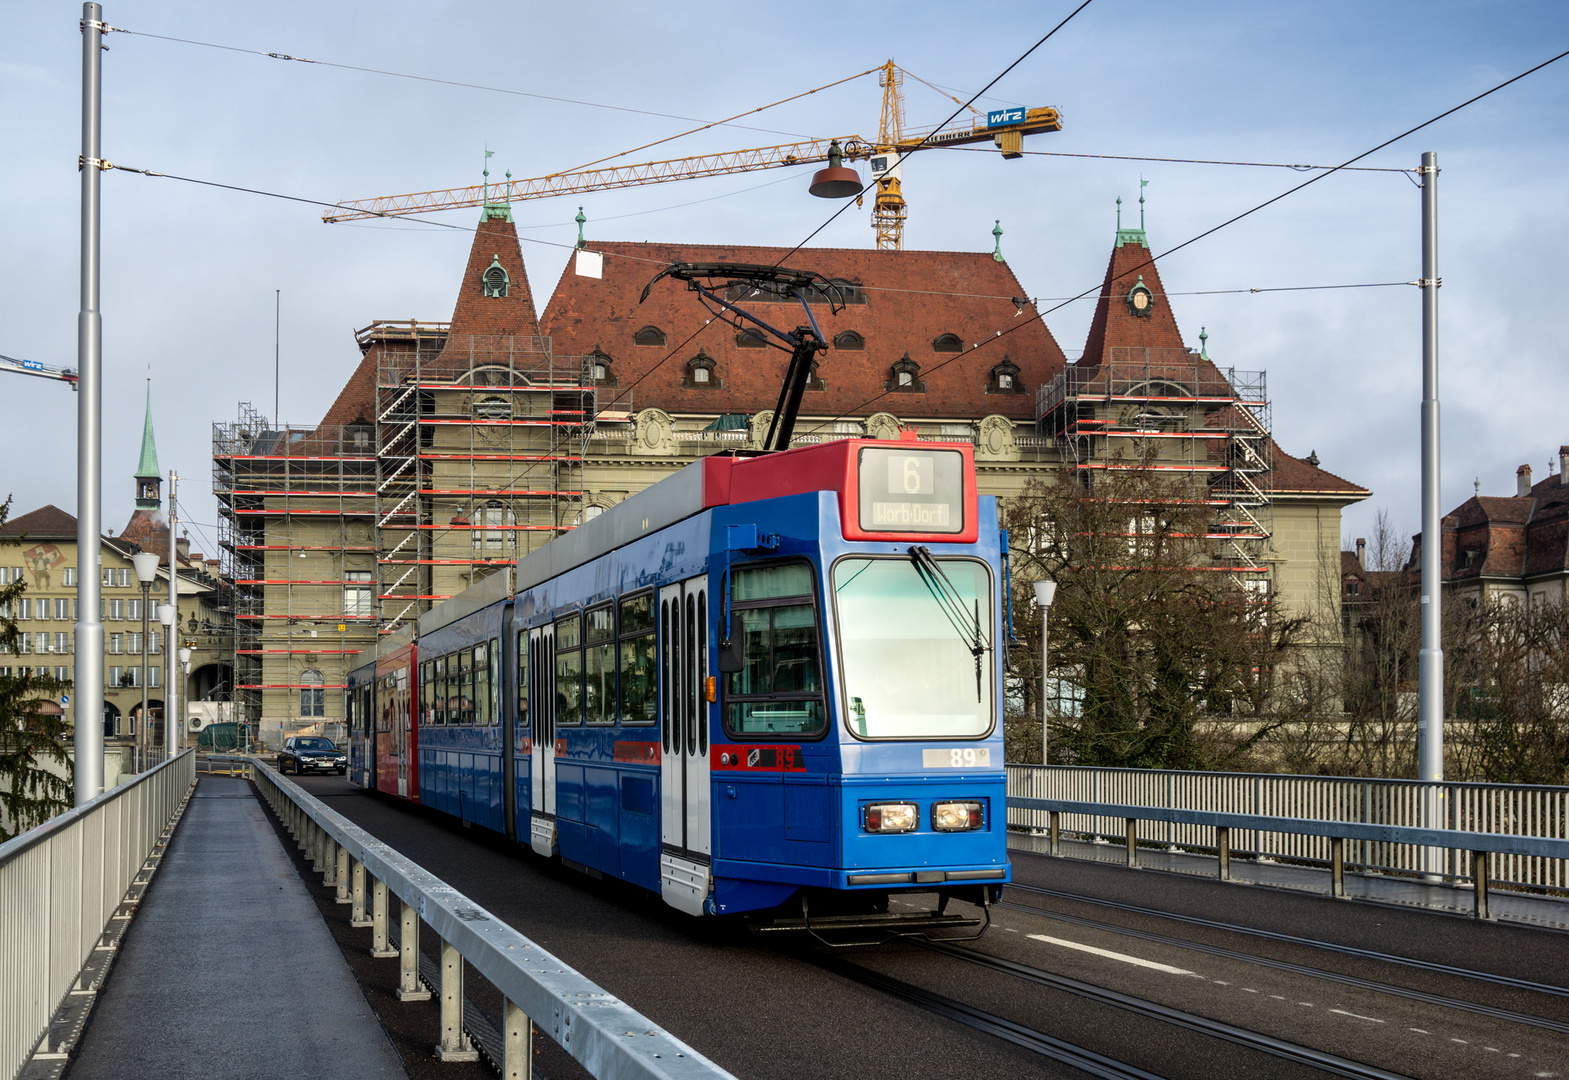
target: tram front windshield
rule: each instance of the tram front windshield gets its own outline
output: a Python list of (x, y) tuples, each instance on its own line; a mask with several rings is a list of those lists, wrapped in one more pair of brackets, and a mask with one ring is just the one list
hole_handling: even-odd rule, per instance
[(991, 731), (995, 657), (989, 569), (982, 563), (966, 559), (940, 559), (941, 578), (922, 570), (909, 558), (845, 558), (833, 567), (834, 604), (839, 646), (843, 664), (843, 705), (850, 730), (860, 737), (889, 739), (976, 738)]

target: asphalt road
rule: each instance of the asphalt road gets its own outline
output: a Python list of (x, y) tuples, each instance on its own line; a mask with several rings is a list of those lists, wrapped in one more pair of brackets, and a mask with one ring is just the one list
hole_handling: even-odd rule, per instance
[[(949, 1078), (974, 1075), (1081, 1076), (1077, 1071), (823, 969), (815, 949), (676, 914), (653, 895), (615, 882), (597, 882), (455, 822), (359, 792), (335, 777), (299, 781), (339, 812), (407, 855), (740, 1077)], [(1013, 890), (1007, 898), (1040, 911), (996, 910), (992, 930), (973, 947), (984, 952), (1414, 1077), (1545, 1077), (1569, 1072), (1569, 1036), (1540, 1029), (1055, 919), (1054, 912), (1205, 943), (1568, 1021), (1569, 1000), (1358, 958)], [(1031, 884), (1559, 985), (1569, 983), (1569, 935), (1168, 875), (1015, 853), (1015, 876)], [(1307, 1077), (1318, 1070), (1067, 992), (1041, 986), (912, 944), (835, 951), (836, 959), (886, 974), (1173, 1080), (1227, 1076)], [(412, 1075), (425, 1074), (436, 1027), (434, 1006), (395, 1002), (396, 964), (366, 957), (369, 931), (347, 928), (347, 908), (333, 905), (317, 884), (319, 904)], [(546, 1038), (536, 1035), (539, 1071), (552, 1080), (585, 1074)], [(494, 990), (472, 978), (467, 991), (494, 1016), (500, 1013)], [(461, 1079), (471, 1067), (442, 1066), (439, 1075)]]

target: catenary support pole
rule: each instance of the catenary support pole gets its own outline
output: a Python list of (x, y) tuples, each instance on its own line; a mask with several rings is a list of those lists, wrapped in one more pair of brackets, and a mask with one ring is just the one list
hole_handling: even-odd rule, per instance
[[(1436, 786), (1424, 790), (1424, 826), (1441, 827), (1443, 821), (1436, 784), (1443, 779), (1444, 662), (1441, 634), (1442, 539), (1440, 517), (1440, 417), (1438, 371), (1438, 342), (1437, 203), (1436, 181), (1439, 172), (1435, 151), (1422, 154), (1420, 173), (1422, 177), (1422, 268), (1421, 273), (1423, 398), (1421, 408), (1421, 520), (1420, 600), (1421, 644), (1419, 656), (1418, 779)], [(1436, 872), (1437, 849), (1424, 849), (1421, 868), (1429, 874)]]
[(148, 638), (150, 619), (149, 605), (150, 599), (150, 582), (141, 582), (142, 602), (141, 669), (140, 680), (142, 691), (138, 746), (145, 748), (137, 765), (139, 771), (151, 768), (152, 732), (148, 707)]
[(177, 739), (183, 726), (182, 721), (181, 683), (183, 678), (178, 652), (180, 617), (179, 609), (177, 532), (178, 520), (177, 493), (178, 473), (170, 470), (169, 523), (169, 602), (174, 617), (166, 631), (165, 651), (167, 655), (168, 679), (166, 690), (165, 727), (166, 754), (171, 760), (178, 751)]
[(99, 568), (101, 520), (102, 323), (100, 305), (101, 65), (103, 24), (101, 4), (85, 2), (80, 26), (83, 42), (80, 243), (80, 306), (78, 318), (77, 547), (77, 620), (74, 627), (76, 655), (74, 667), (74, 802), (78, 807), (98, 795), (103, 787), (104, 637), (101, 619), (101, 578)]

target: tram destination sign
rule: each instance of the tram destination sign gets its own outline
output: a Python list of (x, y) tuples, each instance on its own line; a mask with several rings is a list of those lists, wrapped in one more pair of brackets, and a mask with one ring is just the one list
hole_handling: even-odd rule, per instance
[(965, 531), (964, 457), (958, 450), (899, 448), (861, 448), (858, 480), (859, 496), (859, 526), (864, 532), (904, 534), (917, 533), (957, 534)]

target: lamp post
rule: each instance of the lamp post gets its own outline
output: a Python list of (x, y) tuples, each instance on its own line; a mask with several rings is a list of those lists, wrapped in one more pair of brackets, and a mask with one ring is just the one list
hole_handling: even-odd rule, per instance
[(1057, 585), (1055, 581), (1041, 580), (1034, 583), (1035, 595), (1042, 614), (1041, 649), (1042, 674), (1041, 679), (1042, 763), (1044, 767), (1048, 762), (1049, 737), (1048, 732), (1049, 699), (1048, 686), (1048, 629), (1050, 608), (1054, 600)]
[(150, 587), (155, 578), (159, 559), (155, 553), (143, 551), (132, 556), (132, 561), (142, 594), (141, 674), (142, 700), (138, 733), (139, 771), (145, 770), (151, 749), (147, 691), (148, 673), (147, 652), (150, 615), (149, 609)]
[[(191, 648), (182, 646), (178, 651), (179, 666), (181, 672), (182, 690), (190, 672), (192, 652)], [(184, 728), (182, 723), (177, 729), (180, 739), (183, 743), (184, 735)]]
[(179, 722), (180, 674), (174, 644), (179, 625), (178, 566), (177, 529), (179, 520), (177, 499), (178, 473), (170, 469), (169, 478), (168, 550), (169, 572), (169, 615), (166, 623), (166, 646), (169, 656), (169, 682), (165, 715), (166, 746), (168, 757), (172, 759), (176, 752), (175, 743)]
[(165, 651), (169, 659), (167, 664), (168, 678), (166, 688), (166, 697), (164, 721), (165, 735), (165, 758), (172, 758), (174, 754), (174, 718), (177, 714), (178, 704), (178, 695), (177, 684), (179, 678), (177, 652), (169, 646), (175, 631), (175, 610), (172, 605), (165, 603), (158, 606), (159, 621), (164, 628)]

